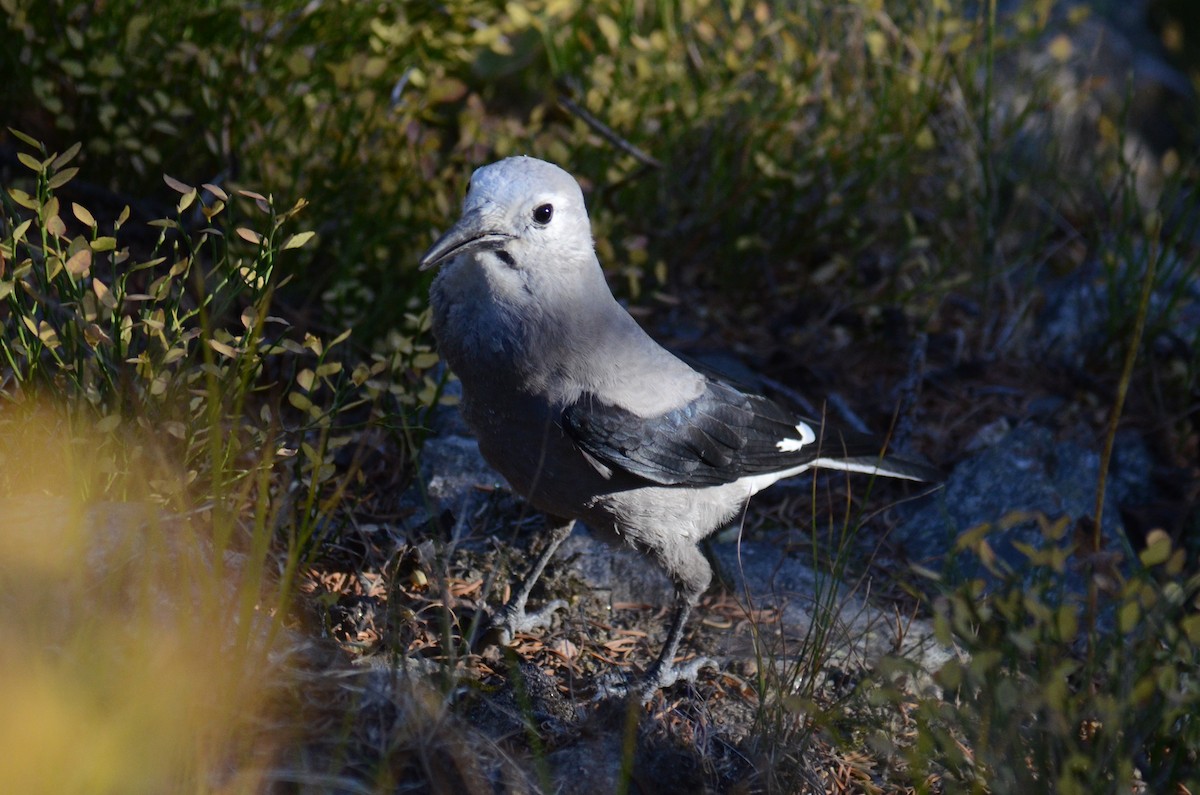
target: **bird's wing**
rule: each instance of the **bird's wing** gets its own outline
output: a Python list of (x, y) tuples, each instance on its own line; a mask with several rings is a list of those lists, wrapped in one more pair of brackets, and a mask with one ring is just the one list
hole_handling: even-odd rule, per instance
[(734, 482), (741, 478), (772, 473), (799, 472), (809, 467), (824, 467), (926, 481), (934, 471), (922, 465), (893, 458), (881, 459), (879, 443), (834, 432), (818, 423), (797, 417), (766, 397), (744, 393), (729, 385), (708, 379), (705, 392), (687, 404), (659, 416), (645, 418), (587, 393), (563, 411), (563, 430), (594, 463), (620, 469), (654, 483), (668, 485), (708, 486)]

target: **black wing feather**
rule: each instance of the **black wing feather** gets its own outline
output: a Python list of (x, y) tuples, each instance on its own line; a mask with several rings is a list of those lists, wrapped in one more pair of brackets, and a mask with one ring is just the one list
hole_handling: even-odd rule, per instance
[(822, 425), (801, 419), (765, 397), (744, 393), (720, 381), (708, 380), (706, 392), (688, 404), (658, 417), (644, 418), (587, 395), (563, 411), (563, 429), (582, 450), (599, 461), (661, 485), (717, 485), (734, 481), (745, 476), (791, 469), (819, 458), (878, 460), (879, 444), (866, 440), (851, 440), (838, 433), (827, 439), (817, 439), (794, 450), (779, 448), (782, 440), (798, 440), (797, 424), (804, 423), (819, 437)]

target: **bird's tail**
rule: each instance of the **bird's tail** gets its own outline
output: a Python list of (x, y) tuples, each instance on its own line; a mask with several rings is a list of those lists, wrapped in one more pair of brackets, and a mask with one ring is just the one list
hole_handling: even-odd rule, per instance
[(811, 462), (811, 467), (837, 470), (886, 477), (927, 482), (940, 481), (943, 477), (941, 472), (932, 466), (900, 456), (859, 455), (849, 456), (820, 455)]

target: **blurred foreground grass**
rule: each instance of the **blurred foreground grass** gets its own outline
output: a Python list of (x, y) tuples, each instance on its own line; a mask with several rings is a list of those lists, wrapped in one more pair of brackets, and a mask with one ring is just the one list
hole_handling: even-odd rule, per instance
[[(259, 580), (244, 554), (216, 555), (202, 510), (165, 512), (149, 501), (81, 500), (78, 495), (94, 489), (98, 472), (114, 472), (117, 462), (103, 452), (103, 434), (68, 432), (62, 414), (46, 408), (29, 413), (15, 429), (11, 406), (0, 423), (0, 458), (6, 489), (0, 503), (0, 690), (6, 716), (0, 731), (0, 791), (15, 793), (155, 793), (188, 791), (261, 792), (255, 771), (270, 759), (261, 737), (267, 702), (282, 690), (272, 661), (280, 643), (277, 584)], [(146, 469), (122, 476), (143, 482), (181, 474)], [(55, 495), (38, 486), (52, 479)]]

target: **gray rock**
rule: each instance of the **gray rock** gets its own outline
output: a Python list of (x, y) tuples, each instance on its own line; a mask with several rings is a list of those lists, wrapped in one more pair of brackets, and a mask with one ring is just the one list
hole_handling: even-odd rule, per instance
[[(1113, 340), (1131, 326), (1140, 297), (1146, 255), (1138, 250), (1131, 261), (1122, 261), (1107, 269), (1096, 262), (1083, 267), (1066, 278), (1046, 285), (1046, 303), (1038, 321), (1037, 353), (1079, 371), (1085, 370), (1089, 358), (1100, 355), (1116, 358), (1112, 353)], [(1177, 252), (1169, 251), (1162, 255), (1150, 299), (1145, 330), (1146, 344), (1160, 354), (1186, 357), (1200, 338), (1200, 283), (1192, 277), (1193, 265), (1182, 260)], [(1123, 344), (1116, 355), (1123, 353)]]
[[(924, 619), (914, 619), (897, 626), (895, 614), (871, 603), (865, 595), (869, 588), (836, 581), (831, 574), (819, 572), (770, 543), (731, 542), (715, 546), (715, 556), (724, 573), (731, 579), (733, 592), (755, 609), (774, 608), (781, 610), (781, 628), (786, 638), (806, 638), (816, 622), (823, 622), (822, 641), (827, 664), (818, 676), (840, 675), (856, 679), (864, 672), (874, 670), (881, 659), (888, 656), (899, 656), (915, 664), (918, 676), (907, 684), (911, 692), (928, 691), (936, 687), (931, 677), (956, 653), (936, 640), (932, 623)], [(776, 660), (777, 664), (790, 665), (792, 660)], [(792, 644), (799, 654), (805, 650)]]
[(461, 435), (445, 435), (431, 438), (425, 441), (420, 454), (420, 473), (419, 484), (408, 496), (408, 500), (415, 503), (418, 509), (410, 520), (413, 524), (420, 524), (448, 511), (461, 521), (473, 514), (476, 507), (494, 488), (506, 488), (503, 478), (484, 460), (474, 438)]
[(593, 533), (585, 527), (577, 525), (576, 529), (560, 548), (554, 565), (568, 566), (594, 596), (608, 603), (633, 602), (669, 606), (674, 598), (673, 586), (664, 572), (644, 555), (626, 545), (609, 541)]
[[(1039, 550), (1056, 541), (1047, 538), (1035, 517), (1042, 516), (1051, 522), (1065, 518), (1068, 525), (1063, 543), (1069, 543), (1076, 521), (1094, 514), (1100, 458), (1099, 452), (1070, 441), (1058, 441), (1048, 429), (1027, 425), (1018, 427), (987, 448), (958, 464), (942, 488), (896, 528), (893, 537), (903, 541), (912, 560), (957, 579), (982, 578), (990, 583), (997, 581), (973, 552), (954, 553), (956, 543), (962, 533), (986, 525), (992, 526), (985, 539), (999, 562), (1021, 576), (1034, 574), (1019, 544)], [(1119, 435), (1105, 496), (1102, 539), (1105, 550), (1121, 552), (1127, 562), (1134, 559), (1120, 522), (1120, 505), (1146, 502), (1151, 492), (1149, 451), (1137, 434), (1125, 433)], [(1084, 590), (1083, 576), (1068, 569), (1064, 579), (1068, 589), (1079, 594)]]

